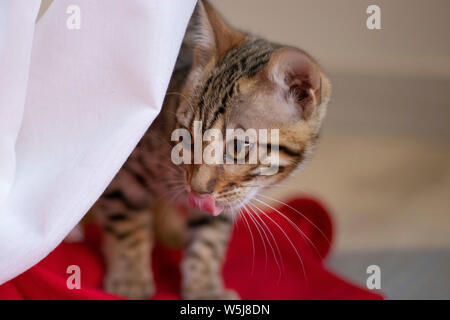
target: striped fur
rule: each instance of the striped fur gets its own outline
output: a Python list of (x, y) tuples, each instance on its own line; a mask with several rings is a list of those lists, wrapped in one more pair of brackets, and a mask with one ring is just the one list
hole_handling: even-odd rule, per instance
[[(252, 37), (241, 45), (232, 49), (212, 72), (202, 88), (198, 103), (200, 118), (203, 122), (205, 130), (212, 128), (219, 117), (224, 114), (238, 88), (238, 80), (245, 78), (250, 78), (260, 71), (267, 63), (271, 55), (277, 46), (260, 38)], [(208, 100), (208, 105), (204, 102)]]
[[(157, 238), (168, 242), (180, 242), (185, 248), (185, 256), (181, 266), (182, 276), (182, 296), (189, 299), (234, 299), (239, 297), (232, 291), (224, 288), (221, 276), (221, 269), (232, 227), (232, 215), (260, 189), (283, 180), (303, 163), (310, 153), (318, 134), (330, 93), (328, 80), (314, 61), (302, 51), (287, 48), (232, 29), (223, 21), (207, 2), (201, 0), (192, 19), (197, 27), (190, 26), (175, 69), (162, 110), (122, 168), (93, 208), (105, 232), (104, 250), (107, 268), (104, 286), (108, 292), (131, 298), (145, 298), (152, 295), (155, 289), (151, 272), (151, 249)], [(173, 165), (170, 156), (173, 144), (170, 139), (173, 130), (182, 126), (192, 130), (194, 120), (202, 121), (203, 129), (216, 128), (224, 132), (226, 128), (276, 128), (280, 130), (279, 152), (280, 166), (278, 174), (264, 177), (258, 171), (265, 164), (221, 165)], [(218, 218), (196, 210), (189, 210), (187, 221), (182, 221), (173, 207), (185, 205), (188, 190), (211, 193), (219, 204), (227, 208)], [(278, 78), (280, 70), (290, 63), (293, 55), (298, 55), (299, 69), (320, 77), (320, 88), (314, 86), (311, 74), (301, 77), (295, 72), (293, 86), (286, 90)], [(269, 147), (272, 141), (258, 141), (258, 148)], [(290, 80), (291, 75), (283, 75), (281, 82)]]

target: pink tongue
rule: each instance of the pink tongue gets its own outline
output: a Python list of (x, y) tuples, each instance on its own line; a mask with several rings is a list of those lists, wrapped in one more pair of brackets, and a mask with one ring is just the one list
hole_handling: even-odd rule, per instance
[(219, 215), (223, 210), (224, 208), (220, 206), (215, 206), (215, 201), (213, 196), (209, 194), (199, 194), (192, 192), (190, 192), (188, 196), (188, 203), (189, 207), (196, 208), (202, 211), (207, 212), (215, 216)]

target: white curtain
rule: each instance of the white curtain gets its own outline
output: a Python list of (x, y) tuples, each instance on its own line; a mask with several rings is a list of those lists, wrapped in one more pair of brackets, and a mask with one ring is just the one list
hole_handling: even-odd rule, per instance
[[(195, 0), (56, 0), (36, 25), (35, 23), (41, 0), (0, 0), (0, 285), (37, 263), (57, 246), (88, 210), (104, 190), (159, 112), (186, 26), (195, 5)], [(79, 28), (70, 29), (73, 24), (73, 9), (79, 10)]]

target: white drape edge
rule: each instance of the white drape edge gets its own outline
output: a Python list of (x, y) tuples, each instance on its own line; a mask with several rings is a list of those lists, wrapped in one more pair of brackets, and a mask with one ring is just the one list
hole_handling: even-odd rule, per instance
[[(87, 0), (58, 0), (53, 3), (36, 27), (35, 32), (29, 31), (33, 42), (26, 100), (22, 118), (16, 113), (16, 126), (21, 128), (16, 138), (15, 152), (10, 150), (2, 156), (15, 158), (15, 176), (6, 197), (0, 204), (0, 285), (35, 265), (56, 247), (89, 209), (107, 186), (159, 112), (185, 30), (196, 1), (186, 0), (179, 2), (160, 0), (147, 1), (139, 0), (130, 1), (114, 0), (94, 2)], [(65, 22), (67, 5), (79, 5), (82, 10), (82, 28), (78, 31), (69, 31), (59, 27)], [(36, 0), (34, 8), (27, 17), (27, 23), (31, 30), (39, 7), (40, 0)]]
[(24, 106), (29, 73), (30, 60), (34, 30), (35, 26), (34, 21), (36, 17), (40, 6), (41, 0), (33, 0), (29, 1), (25, 0), (3, 0), (0, 5), (0, 204), (7, 197), (14, 179), (16, 157), (15, 156), (15, 145), (22, 120)]

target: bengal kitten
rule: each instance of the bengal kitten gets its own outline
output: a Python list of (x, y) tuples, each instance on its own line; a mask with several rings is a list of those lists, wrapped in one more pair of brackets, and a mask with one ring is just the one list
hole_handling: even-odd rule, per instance
[[(158, 234), (167, 240), (183, 241), (185, 248), (181, 269), (182, 277), (182, 297), (186, 299), (238, 299), (234, 291), (225, 289), (221, 275), (221, 268), (232, 228), (232, 215), (263, 187), (272, 185), (284, 179), (304, 162), (316, 141), (330, 94), (330, 83), (316, 62), (304, 52), (296, 48), (278, 45), (231, 28), (206, 1), (200, 1), (192, 16), (161, 113), (150, 127), (117, 175), (93, 208), (104, 229), (104, 251), (107, 269), (104, 285), (106, 292), (129, 298), (146, 298), (154, 294), (155, 287), (151, 270), (151, 251)], [(216, 128), (223, 131), (227, 128), (279, 129), (279, 169), (276, 175), (262, 175), (259, 170), (264, 164), (184, 164), (177, 166), (171, 160), (171, 152), (175, 142), (171, 142), (171, 134), (175, 128), (186, 128), (192, 132), (194, 120), (202, 121), (203, 129)], [(173, 204), (185, 206), (188, 201), (193, 208), (189, 208), (185, 225), (181, 224), (171, 208)], [(239, 140), (241, 153), (231, 152), (234, 158), (248, 155), (251, 146)], [(230, 155), (228, 148), (224, 151)]]

